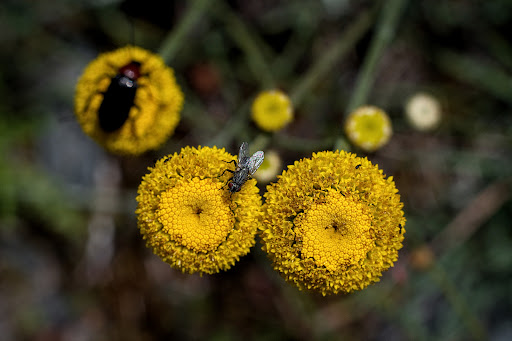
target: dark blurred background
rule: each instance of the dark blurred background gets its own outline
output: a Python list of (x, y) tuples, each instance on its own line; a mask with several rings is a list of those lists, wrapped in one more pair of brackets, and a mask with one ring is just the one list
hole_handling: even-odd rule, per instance
[[(512, 339), (512, 204), (510, 200), (512, 133), (512, 2), (507, 0), (411, 1), (366, 1), (334, 0), (312, 1), (83, 1), (55, 0), (51, 1), (3, 0), (0, 5), (0, 337), (4, 340), (291, 340), (429, 340)], [(136, 190), (141, 178), (154, 161), (187, 145), (218, 145), (235, 154), (241, 140), (258, 141), (279, 152), (285, 166), (316, 151), (332, 149), (336, 141), (343, 142), (343, 118), (380, 29), (392, 34), (378, 56), (375, 70), (365, 77), (371, 82), (364, 102), (382, 107), (392, 118), (394, 135), (385, 148), (367, 156), (397, 182), (407, 220), (404, 246), (394, 267), (385, 273), (381, 281), (358, 293), (326, 297), (296, 290), (276, 275), (258, 244), (230, 271), (211, 276), (185, 275), (171, 268), (147, 250), (135, 224)], [(160, 149), (135, 158), (109, 155), (83, 133), (73, 115), (74, 86), (84, 67), (100, 53), (112, 50), (132, 43), (164, 55), (185, 94), (185, 104), (176, 134)], [(295, 104), (295, 121), (275, 135), (263, 135), (249, 118), (249, 106), (256, 93), (273, 86), (291, 94)], [(442, 109), (442, 124), (432, 132), (416, 132), (404, 117), (405, 102), (417, 92), (426, 92), (438, 99)], [(347, 43), (348, 51), (333, 61), (324, 60), (364, 14), (370, 18)], [(402, 2), (391, 24), (381, 24), (388, 6)], [(301, 92), (297, 88), (308, 77), (316, 80)], [(329, 66), (314, 78), (316, 65)]]

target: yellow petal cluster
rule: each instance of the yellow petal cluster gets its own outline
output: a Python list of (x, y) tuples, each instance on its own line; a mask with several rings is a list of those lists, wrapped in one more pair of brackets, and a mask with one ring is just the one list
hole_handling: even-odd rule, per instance
[[(177, 83), (172, 69), (166, 66), (163, 60), (159, 56), (141, 48), (133, 46), (129, 46), (110, 52), (101, 54), (87, 66), (77, 84), (75, 96), (75, 114), (84, 132), (112, 153), (138, 155), (148, 150), (157, 148), (168, 139), (173, 132), (179, 121), (179, 116), (183, 103), (183, 94)], [(135, 61), (140, 63), (141, 76), (137, 80), (138, 87), (133, 105), (130, 110), (128, 118), (121, 128), (112, 132), (106, 132), (101, 129), (98, 122), (98, 111), (102, 103), (104, 94), (107, 90), (113, 78), (119, 73), (119, 69)]]
[(257, 96), (252, 105), (252, 117), (257, 126), (263, 130), (271, 132), (272, 131), (277, 131), (281, 129), (293, 119), (293, 108), (289, 97), (284, 93), (278, 90), (263, 91)]
[(226, 185), (232, 175), (226, 169), (233, 169), (233, 165), (226, 162), (237, 159), (223, 149), (204, 147), (195, 148), (186, 147), (178, 153), (160, 159), (143, 178), (138, 190), (138, 207), (136, 211), (139, 229), (149, 248), (171, 266), (186, 273), (210, 274), (229, 269), (241, 256), (246, 255), (255, 243), (255, 235), (261, 223), (261, 198), (254, 179), (248, 180), (242, 187), (240, 192), (230, 193)]
[(372, 152), (379, 149), (388, 142), (392, 134), (392, 127), (391, 122), (387, 114), (379, 108), (372, 106), (363, 106), (351, 113), (348, 117), (345, 123), (345, 131), (350, 141), (355, 145), (365, 151)]
[(307, 258), (313, 258), (319, 266), (324, 266), (331, 271), (335, 271), (363, 258), (374, 244), (370, 234), (372, 217), (364, 205), (330, 189), (325, 198), (325, 202), (316, 203), (311, 206), (307, 213), (297, 218), (296, 223), (297, 228), (296, 235), (297, 239), (302, 240), (302, 257)]
[(358, 157), (354, 154), (338, 151), (315, 153), (312, 157), (297, 161), (281, 174), (277, 182), (268, 186), (265, 196), (263, 227), (261, 234), (263, 249), (272, 261), (275, 269), (288, 281), (303, 289), (318, 291), (324, 295), (360, 290), (372, 283), (379, 281), (383, 271), (391, 267), (398, 257), (398, 251), (402, 246), (405, 230), (405, 220), (399, 195), (391, 176), (386, 178), (378, 167), (365, 158)]

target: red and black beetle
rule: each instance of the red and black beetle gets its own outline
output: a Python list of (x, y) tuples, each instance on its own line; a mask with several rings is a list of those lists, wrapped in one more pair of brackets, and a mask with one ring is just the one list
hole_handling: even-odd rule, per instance
[(134, 104), (135, 97), (138, 86), (137, 80), (141, 75), (140, 70), (141, 62), (133, 61), (119, 69), (119, 73), (111, 79), (111, 82), (107, 90), (103, 93), (104, 97), (98, 111), (98, 119), (100, 128), (106, 132), (113, 132), (121, 128), (128, 118), (130, 110)]

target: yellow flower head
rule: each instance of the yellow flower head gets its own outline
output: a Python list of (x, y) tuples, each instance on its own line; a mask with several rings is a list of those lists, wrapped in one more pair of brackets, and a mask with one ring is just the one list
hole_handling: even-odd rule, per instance
[(173, 267), (187, 273), (202, 273), (210, 274), (229, 269), (242, 256), (248, 253), (250, 248), (255, 244), (255, 237), (261, 218), (261, 198), (254, 179), (249, 179), (238, 192), (231, 194), (226, 185), (232, 173), (223, 171), (234, 167), (226, 162), (237, 159), (223, 149), (204, 147), (195, 148), (184, 147), (179, 154), (170, 155), (159, 160), (144, 177), (138, 189), (138, 207), (136, 211), (140, 231), (152, 251)]
[(324, 295), (363, 289), (371, 283), (379, 281), (382, 272), (391, 267), (398, 257), (398, 251), (402, 246), (405, 230), (405, 220), (399, 195), (392, 178), (386, 178), (380, 169), (365, 158), (356, 157), (354, 153), (338, 152), (318, 152), (310, 158), (297, 161), (281, 174), (277, 182), (267, 186), (266, 201), (264, 205), (263, 230), (260, 232), (264, 249), (273, 262), (273, 267), (288, 281), (295, 284), (301, 289), (308, 289), (320, 292)]
[(348, 137), (353, 144), (365, 151), (370, 152), (374, 151), (380, 148), (388, 142), (392, 134), (392, 127), (390, 119), (385, 112), (378, 108), (373, 106), (363, 106), (350, 114), (345, 123), (345, 130)]
[(286, 94), (278, 90), (272, 90), (270, 91), (265, 91), (260, 93), (254, 101), (252, 105), (252, 117), (255, 122), (262, 130), (269, 131), (276, 131), (281, 129), (293, 119), (293, 108), (290, 100)]
[(173, 132), (179, 121), (179, 113), (183, 104), (183, 95), (175, 79), (172, 69), (166, 66), (163, 60), (159, 56), (141, 48), (133, 46), (128, 46), (114, 51), (102, 54), (88, 65), (77, 84), (75, 98), (75, 114), (85, 133), (102, 145), (111, 152), (121, 154), (139, 154), (151, 149), (155, 149), (165, 142)]

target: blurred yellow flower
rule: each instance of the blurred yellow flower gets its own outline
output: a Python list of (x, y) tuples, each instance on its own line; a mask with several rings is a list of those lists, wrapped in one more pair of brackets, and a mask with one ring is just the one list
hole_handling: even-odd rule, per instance
[(399, 195), (391, 176), (386, 178), (378, 167), (366, 159), (344, 151), (330, 152), (313, 153), (313, 157), (297, 161), (281, 174), (277, 182), (267, 186), (266, 200), (264, 206), (263, 227), (261, 234), (263, 248), (273, 262), (273, 267), (288, 281), (303, 289), (318, 291), (324, 295), (360, 290), (372, 283), (380, 280), (382, 272), (391, 267), (398, 257), (398, 251), (402, 246), (405, 230), (405, 220)]
[(179, 116), (183, 103), (183, 94), (176, 82), (172, 69), (166, 66), (163, 60), (159, 56), (141, 48), (133, 46), (128, 46), (114, 51), (102, 54), (88, 65), (77, 84), (75, 98), (75, 114), (85, 133), (91, 137), (111, 152), (121, 154), (139, 154), (151, 149), (157, 148), (168, 139), (173, 132), (179, 121)]
[(372, 106), (363, 106), (351, 113), (346, 120), (345, 125), (345, 131), (350, 141), (355, 145), (365, 151), (370, 152), (374, 151), (380, 148), (388, 142), (392, 134), (392, 127), (391, 122), (387, 114), (379, 108)]
[(282, 161), (278, 153), (274, 150), (270, 150), (265, 152), (265, 158), (262, 163), (258, 170), (253, 176), (255, 178), (261, 183), (268, 183), (276, 178), (277, 174), (282, 171)]
[(187, 273), (210, 274), (229, 269), (241, 256), (246, 255), (255, 243), (255, 235), (261, 222), (261, 198), (254, 179), (250, 179), (244, 184), (239, 192), (230, 193), (226, 185), (231, 175), (228, 171), (222, 174), (229, 166), (227, 162), (237, 159), (223, 149), (204, 147), (195, 148), (184, 147), (179, 154), (170, 155), (159, 160), (144, 177), (138, 189), (138, 207), (136, 211), (140, 231), (152, 251), (173, 267)]
[(286, 94), (278, 90), (263, 91), (257, 96), (252, 105), (252, 117), (257, 126), (263, 130), (268, 131), (276, 131), (281, 129), (293, 119), (293, 109), (291, 101)]
[(441, 119), (441, 107), (439, 101), (433, 96), (423, 93), (418, 93), (411, 97), (407, 102), (405, 108), (406, 117), (411, 126), (421, 131), (427, 131), (435, 129), (438, 126)]

